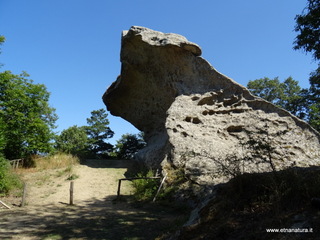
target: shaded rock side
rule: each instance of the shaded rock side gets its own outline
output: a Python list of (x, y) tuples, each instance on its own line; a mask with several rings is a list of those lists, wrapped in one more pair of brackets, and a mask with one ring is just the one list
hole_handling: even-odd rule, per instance
[(260, 172), (283, 169), (289, 166), (301, 166), (320, 165), (320, 135), (306, 123), (287, 112), (260, 98), (254, 96), (244, 87), (217, 71), (205, 60), (201, 56), (201, 50), (199, 46), (176, 34), (167, 34), (140, 27), (135, 26), (122, 33), (121, 54), (121, 74), (117, 79), (107, 90), (103, 96), (103, 100), (111, 114), (124, 118), (146, 134), (147, 147), (139, 152), (138, 157), (151, 167), (158, 167), (168, 162), (172, 167), (183, 169), (186, 176), (193, 181), (202, 185), (210, 185), (228, 180), (231, 177), (243, 172)]

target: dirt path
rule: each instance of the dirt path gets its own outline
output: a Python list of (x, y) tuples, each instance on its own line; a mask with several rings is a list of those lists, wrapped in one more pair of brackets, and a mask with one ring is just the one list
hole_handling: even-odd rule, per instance
[[(67, 180), (68, 176), (74, 177), (74, 203), (77, 205), (86, 205), (90, 203), (103, 200), (107, 196), (111, 196), (116, 194), (117, 190), (118, 179), (123, 177), (132, 162), (123, 160), (88, 160), (83, 164), (74, 166), (70, 173), (66, 173), (66, 169), (62, 169), (53, 171), (52, 170), (30, 174), (29, 173), (25, 180), (28, 185), (28, 195), (27, 202), (29, 206), (63, 203), (69, 203), (69, 197), (70, 181)], [(130, 194), (130, 186), (128, 182), (123, 185), (121, 190), (122, 194)]]
[[(115, 201), (117, 189), (118, 179), (123, 178), (125, 173), (132, 162), (116, 160), (112, 161), (100, 160), (87, 160), (85, 164), (75, 166), (71, 173), (66, 174), (66, 169), (62, 169), (30, 173), (24, 177), (28, 187), (27, 206), (23, 208), (16, 207), (6, 210), (0, 208), (0, 239), (31, 240), (43, 239), (47, 240), (74, 239), (107, 239), (114, 240), (121, 239), (144, 240), (153, 239), (185, 221), (186, 214), (174, 208), (166, 207), (153, 204), (134, 206), (124, 201)], [(74, 180), (74, 206), (69, 206), (69, 191), (70, 181), (65, 179), (69, 176), (78, 177)], [(130, 195), (130, 183), (124, 183), (121, 189), (121, 195)]]

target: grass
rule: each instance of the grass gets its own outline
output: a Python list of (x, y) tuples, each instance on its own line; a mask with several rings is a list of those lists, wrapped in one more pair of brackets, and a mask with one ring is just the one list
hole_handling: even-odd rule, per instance
[(73, 174), (69, 175), (70, 176), (66, 179), (70, 181), (80, 178), (78, 177), (80, 176), (76, 174)]
[[(16, 171), (19, 175), (23, 175), (24, 173), (31, 172), (38, 172), (46, 170), (57, 170), (55, 174), (54, 173), (54, 177), (61, 177), (67, 175), (72, 178), (77, 179), (76, 175), (72, 173), (73, 171), (73, 167), (81, 162), (80, 161), (77, 157), (76, 157), (70, 154), (60, 153), (56, 153), (56, 154), (43, 157), (38, 156), (36, 155), (32, 157), (32, 160), (34, 167), (30, 168), (21, 168), (16, 170)], [(52, 176), (48, 175), (41, 176), (42, 179), (38, 179), (42, 182), (45, 182)]]
[(57, 154), (47, 156), (45, 157), (38, 157), (34, 158), (35, 165), (37, 170), (57, 169), (61, 168), (65, 168), (71, 170), (72, 166), (78, 164), (79, 164), (79, 159), (76, 157), (72, 155), (63, 153), (55, 153)]
[[(73, 180), (78, 178), (79, 176), (73, 173), (73, 167), (79, 163), (79, 159), (69, 154), (61, 153), (57, 153), (53, 155), (49, 155), (45, 157), (34, 156), (32, 157), (33, 167), (27, 168), (9, 169), (7, 174), (10, 178), (6, 177), (6, 182), (4, 181), (0, 182), (0, 186), (5, 183), (8, 188), (5, 192), (1, 193), (1, 190), (0, 192), (3, 196), (8, 195), (15, 197), (21, 196), (22, 184), (22, 180), (26, 173), (41, 172), (44, 173), (39, 175), (35, 184), (39, 187), (52, 182), (49, 180), (53, 177), (57, 178), (67, 176), (65, 180)], [(55, 170), (55, 172), (47, 173), (46, 170)], [(10, 180), (10, 184), (6, 183)]]

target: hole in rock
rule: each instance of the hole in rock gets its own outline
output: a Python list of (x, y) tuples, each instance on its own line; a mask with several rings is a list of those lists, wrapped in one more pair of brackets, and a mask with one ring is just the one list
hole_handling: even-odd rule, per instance
[(215, 96), (211, 96), (209, 97), (205, 97), (198, 102), (198, 105), (214, 105), (215, 103), (216, 98)]
[(243, 109), (235, 109), (231, 112), (236, 113), (243, 113), (247, 110)]
[(197, 124), (202, 123), (202, 121), (198, 118), (193, 118), (192, 121), (192, 123)]
[(199, 100), (200, 98), (196, 96), (195, 96), (191, 98), (193, 101)]
[(164, 39), (166, 38), (162, 39), (158, 42), (161, 44), (167, 44), (168, 40), (169, 39)]
[(190, 136), (185, 132), (181, 132), (181, 134), (185, 137)]
[(227, 130), (230, 134), (231, 131), (232, 133), (237, 132), (242, 132), (243, 130), (243, 126), (229, 126), (227, 129)]
[(193, 117), (186, 117), (185, 120), (187, 122), (191, 122), (192, 118)]
[(224, 107), (230, 106), (238, 102), (239, 100), (237, 96), (232, 96), (232, 97), (228, 99), (224, 99), (223, 103)]
[(208, 111), (206, 110), (201, 113), (206, 116), (206, 115), (210, 114), (208, 115), (212, 115), (216, 112), (214, 110), (210, 110)]

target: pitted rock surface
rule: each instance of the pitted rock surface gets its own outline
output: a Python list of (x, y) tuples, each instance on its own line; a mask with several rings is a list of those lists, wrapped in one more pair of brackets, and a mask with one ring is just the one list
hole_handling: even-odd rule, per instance
[(117, 79), (107, 90), (103, 97), (108, 110), (114, 115), (124, 118), (146, 134), (147, 147), (139, 152), (137, 157), (151, 167), (156, 168), (167, 163), (174, 168), (182, 169), (188, 178), (199, 185), (211, 185), (226, 181), (231, 177), (243, 172), (260, 172), (284, 169), (291, 166), (299, 166), (304, 167), (320, 164), (320, 135), (306, 123), (287, 112), (260, 98), (254, 96), (244, 87), (217, 71), (205, 60), (201, 56), (201, 51), (200, 47), (178, 34), (167, 34), (136, 26), (127, 31), (123, 32), (121, 50), (121, 74)]

